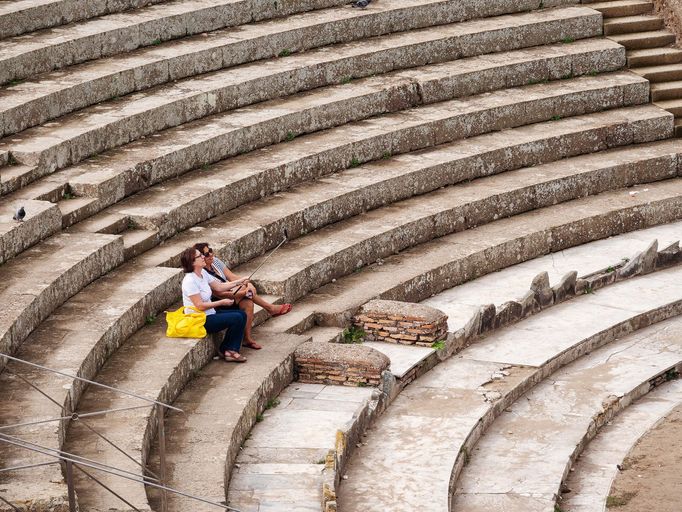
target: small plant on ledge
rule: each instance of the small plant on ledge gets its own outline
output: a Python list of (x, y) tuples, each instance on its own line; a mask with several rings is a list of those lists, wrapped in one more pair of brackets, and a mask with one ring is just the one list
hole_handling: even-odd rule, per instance
[(350, 344), (355, 343), (360, 343), (364, 340), (365, 332), (362, 328), (355, 326), (351, 326), (344, 329), (342, 333), (342, 342)]

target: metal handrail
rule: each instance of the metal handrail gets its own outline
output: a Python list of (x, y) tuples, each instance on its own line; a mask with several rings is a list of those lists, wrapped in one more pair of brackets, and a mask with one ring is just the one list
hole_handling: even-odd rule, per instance
[(117, 388), (103, 384), (71, 374), (33, 363), (0, 352), (0, 358), (3, 357), (13, 361), (56, 374), (86, 383), (129, 396), (169, 409), (184, 413), (182, 409), (164, 403), (138, 394)]
[[(56, 463), (64, 463), (66, 467), (66, 476), (70, 511), (76, 512), (75, 490), (73, 475), (74, 466), (94, 481), (134, 510), (139, 510), (98, 479), (86, 471), (81, 466), (103, 472), (161, 490), (161, 512), (167, 511), (167, 492), (169, 492), (230, 511), (239, 512), (237, 509), (165, 486), (165, 442), (164, 409), (174, 410), (184, 414), (183, 410), (165, 403), (124, 390), (113, 387), (4, 354), (0, 352), (0, 357), (35, 368), (96, 386), (147, 402), (147, 405), (126, 407), (92, 412), (83, 414), (74, 413), (56, 418), (0, 426), (0, 441), (9, 444), (58, 459), (52, 462), (45, 462), (0, 469), (0, 472), (28, 469)], [(83, 425), (140, 467), (144, 471), (150, 473), (152, 477), (142, 475), (60, 450), (39, 445), (2, 432), (3, 430), (52, 422), (70, 420), (80, 420)], [(81, 419), (86, 417), (143, 408), (144, 407), (157, 407), (157, 416), (160, 465), (159, 475), (155, 474), (105, 436)], [(64, 406), (29, 380), (4, 366), (5, 371), (14, 375), (60, 408), (63, 414)], [(1, 500), (16, 510), (15, 506), (1, 496)]]
[[(148, 481), (147, 477), (119, 468), (105, 464), (72, 454), (59, 450), (47, 447), (5, 434), (0, 433), (0, 441), (12, 445), (16, 446), (57, 459), (69, 465), (82, 466), (104, 472), (118, 477), (185, 497), (224, 509), (233, 512), (240, 512), (239, 510), (220, 503), (211, 501), (164, 485), (154, 483)], [(73, 483), (69, 477), (68, 467), (67, 470), (67, 484), (69, 488), (69, 494), (71, 495), (73, 491)], [(75, 510), (75, 505), (71, 510)]]

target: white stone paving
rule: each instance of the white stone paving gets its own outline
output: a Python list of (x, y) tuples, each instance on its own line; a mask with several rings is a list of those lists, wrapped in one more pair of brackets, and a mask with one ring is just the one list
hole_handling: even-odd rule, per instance
[[(644, 313), (682, 300), (682, 289), (677, 285), (682, 277), (682, 268), (674, 268), (622, 282), (546, 310), (535, 316), (496, 332), (441, 364), (409, 385), (396, 399), (368, 432), (367, 445), (356, 449), (346, 472), (349, 478), (340, 485), (339, 504), (342, 512), (363, 512), (428, 510), (434, 512), (448, 510), (449, 492), (448, 483), (458, 454), (465, 440), (480, 422), (486, 423), (492, 418), (493, 404), (502, 405), (501, 399), (510, 400), (521, 388), (532, 385), (528, 379), (538, 374), (538, 367), (565, 353), (578, 357), (578, 351), (566, 352), (584, 344), (610, 326), (628, 322)], [(535, 510), (536, 503), (528, 506), (527, 511)], [(526, 502), (515, 496), (512, 500)]]
[[(537, 274), (544, 271), (548, 271), (551, 286), (557, 284), (563, 275), (571, 271), (577, 271), (580, 277), (621, 262), (623, 258), (631, 258), (636, 254), (646, 249), (654, 239), (658, 239), (659, 250), (682, 238), (682, 222), (676, 222), (596, 241), (528, 261), (479, 278), (436, 295), (422, 302), (443, 311), (449, 316), (448, 322), (449, 330), (453, 332), (465, 326), (481, 305), (490, 303), (500, 305), (507, 301), (521, 298), (528, 290), (532, 280)], [(632, 188), (631, 192), (643, 191), (646, 186)]]
[(326, 453), (335, 447), (337, 431), (343, 429), (371, 397), (374, 388), (331, 386), (316, 384), (292, 383), (278, 396), (279, 404), (265, 411), (262, 416), (262, 421), (256, 424), (237, 458), (228, 493), (228, 504), (244, 512), (320, 512), (322, 498), (322, 475)]
[(388, 357), (390, 361), (390, 365), (389, 369), (393, 375), (399, 378), (403, 377), (406, 373), (436, 350), (432, 348), (426, 347), (379, 342), (364, 342), (363, 344), (372, 348), (382, 353)]
[(606, 501), (613, 483), (618, 473), (617, 465), (622, 463), (639, 439), (660, 422), (672, 410), (682, 403), (682, 380), (675, 380), (661, 386), (626, 409), (597, 435), (584, 450), (565, 484), (570, 492), (562, 495), (561, 509), (566, 512), (606, 512)]
[(525, 512), (529, 510), (553, 511), (556, 497), (560, 495), (560, 485), (576, 448), (595, 427), (595, 419), (616, 402), (616, 411), (649, 391), (649, 380), (682, 362), (682, 341), (678, 334), (682, 325), (682, 318), (677, 317), (643, 329), (599, 349), (556, 372), (517, 401), (497, 418), (478, 443), (457, 484), (452, 510), (456, 512), (481, 512), (491, 510), (504, 510), (508, 512)]

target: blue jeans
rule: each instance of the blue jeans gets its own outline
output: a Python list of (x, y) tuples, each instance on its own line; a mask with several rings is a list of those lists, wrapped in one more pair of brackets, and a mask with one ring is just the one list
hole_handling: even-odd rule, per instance
[(228, 329), (220, 346), (220, 353), (223, 354), (227, 351), (239, 352), (242, 343), (246, 321), (246, 315), (244, 311), (240, 310), (219, 310), (214, 314), (206, 316), (205, 328), (208, 333), (213, 333)]

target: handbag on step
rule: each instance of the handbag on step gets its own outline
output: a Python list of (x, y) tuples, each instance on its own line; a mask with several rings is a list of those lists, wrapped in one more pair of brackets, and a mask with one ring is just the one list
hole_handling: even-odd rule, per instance
[[(167, 327), (166, 336), (173, 338), (204, 338), (207, 334), (205, 327), (206, 317), (206, 313), (192, 306), (182, 306), (174, 311), (166, 311), (166, 317)], [(192, 309), (197, 313), (185, 313), (184, 309)]]

